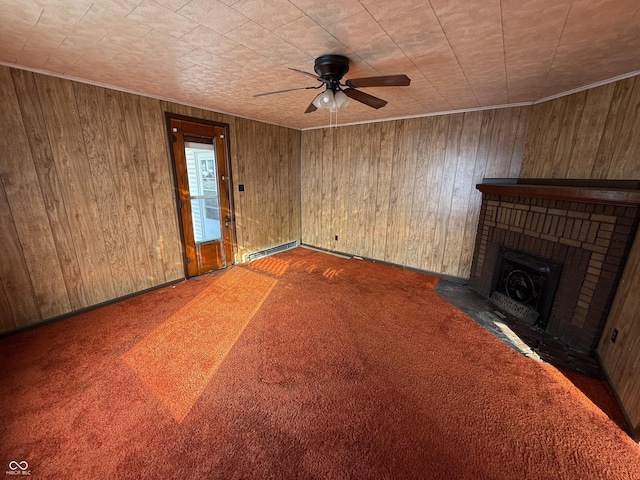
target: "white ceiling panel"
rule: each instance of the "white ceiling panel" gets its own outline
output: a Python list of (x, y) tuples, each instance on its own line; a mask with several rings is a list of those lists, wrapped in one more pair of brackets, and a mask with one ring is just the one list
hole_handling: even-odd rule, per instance
[(304, 90), (259, 97), (252, 94), (297, 87), (324, 87), (311, 77), (289, 70), (294, 67), (313, 74), (314, 58), (327, 53), (346, 55), (350, 60), (348, 78), (404, 73), (412, 79), (411, 86), (367, 88), (361, 90), (389, 101), (379, 111), (353, 100), (338, 116), (339, 123), (361, 122), (534, 101), (640, 70), (640, 3), (636, 0), (447, 0), (344, 0), (337, 3), (315, 0), (0, 0), (0, 59), (2, 63), (188, 103), (298, 129), (329, 125), (328, 112), (302, 113), (319, 90)]

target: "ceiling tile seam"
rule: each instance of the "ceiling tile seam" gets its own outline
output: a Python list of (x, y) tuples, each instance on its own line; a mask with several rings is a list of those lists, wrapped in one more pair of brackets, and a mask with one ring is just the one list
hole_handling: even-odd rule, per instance
[[(344, 22), (349, 19), (363, 12), (355, 12), (340, 20), (327, 25), (333, 25)], [(391, 38), (383, 28), (378, 22), (370, 13), (363, 4), (359, 2), (363, 9), (380, 28)], [(377, 69), (367, 61), (358, 54), (359, 59), (370, 68), (375, 71), (379, 73)], [(355, 51), (353, 48), (347, 45), (341, 40), (336, 38), (337, 41), (346, 48), (351, 51)], [(324, 30), (330, 35), (335, 38), (324, 26), (319, 24), (322, 29)], [(314, 19), (310, 17), (312, 20)]]
[(478, 99), (477, 95), (475, 91), (471, 85), (465, 71), (464, 70), (455, 51), (441, 22), (435, 10), (430, 3), (429, 6), (433, 12), (434, 15), (437, 20), (440, 27), (446, 40), (448, 45), (452, 52), (469, 88), (473, 94), (477, 104), (481, 105)]
[[(256, 24), (263, 28), (269, 33), (282, 40), (287, 44), (302, 54), (306, 56), (311, 56), (305, 52), (295, 45), (291, 43), (286, 39), (280, 36), (274, 32), (259, 24)], [(273, 61), (283, 66), (288, 67), (286, 64), (279, 62), (281, 61), (274, 60), (252, 49), (247, 46), (247, 48), (264, 57), (271, 61)], [(291, 23), (293, 22), (288, 22)], [(237, 27), (240, 28), (242, 27)]]
[(307, 18), (320, 28), (329, 36), (333, 39), (339, 44), (347, 50), (352, 51), (351, 49), (346, 46), (343, 42), (338, 39), (332, 34), (322, 27), (322, 25), (318, 24), (313, 18), (306, 14), (304, 15), (280, 27), (270, 32), (290, 45), (295, 48), (299, 50), (304, 54), (309, 55), (305, 52), (301, 50), (295, 45), (291, 44), (287, 39), (278, 34), (275, 30), (279, 30), (288, 26), (305, 17)]
[(553, 67), (557, 54), (559, 45), (564, 33), (571, 10), (573, 6), (573, 0), (571, 0), (567, 13), (564, 20), (562, 28), (558, 37), (552, 58), (544, 77), (542, 88), (538, 95), (543, 94), (546, 90), (549, 75)]
[(503, 0), (500, 0), (500, 4), (501, 36), (502, 40), (503, 60), (505, 80), (505, 84), (507, 97), (507, 103), (510, 103), (509, 82), (509, 77), (508, 73), (506, 53), (505, 36), (504, 24), (503, 7), (503, 3), (502, 5)]
[[(636, 10), (629, 18), (626, 25), (620, 31), (613, 44), (617, 44), (620, 40), (620, 38), (624, 32), (629, 26), (634, 18), (640, 11), (640, 3), (636, 9)], [(603, 52), (598, 59), (597, 64), (599, 65), (606, 56), (607, 54)], [(607, 83), (607, 79), (603, 80)], [(576, 87), (579, 88), (581, 87)]]
[[(635, 11), (633, 15), (629, 16), (629, 18), (624, 28), (621, 29), (617, 36), (615, 42), (614, 40), (614, 44), (618, 44), (620, 40), (620, 38), (631, 24), (631, 23), (636, 16), (640, 11), (640, 2), (639, 4)], [(603, 53), (598, 60), (599, 65), (606, 56), (606, 53)]]
[(146, 23), (141, 23), (134, 19), (128, 18), (136, 9), (142, 5), (143, 1), (139, 1), (137, 5), (130, 10), (123, 18), (125, 18), (141, 26), (146, 27), (150, 29), (142, 38), (149, 34), (151, 31), (155, 31), (159, 33), (165, 33), (171, 37), (178, 39), (182, 36), (186, 35), (202, 25), (200, 23), (189, 18), (179, 13), (179, 11), (174, 11), (167, 7), (152, 0), (151, 1), (155, 4), (161, 9), (165, 10), (171, 14), (176, 14), (180, 16), (185, 20), (191, 23), (195, 23), (195, 26), (183, 34), (177, 36), (172, 33), (168, 32), (161, 32)]
[[(126, 14), (123, 14), (124, 10), (120, 11), (113, 9), (109, 6), (105, 5), (95, 5), (99, 8), (102, 8), (111, 12), (115, 14), (120, 14), (125, 17), (126, 17), (130, 14), (144, 2), (144, 0), (138, 0), (130, 9)], [(154, 3), (158, 3), (156, 2), (154, 1)], [(94, 5), (96, 4), (92, 4), (92, 6)], [(157, 4), (161, 6), (163, 5)]]
[[(405, 56), (409, 59), (409, 58), (404, 51), (397, 43), (394, 39), (380, 23), (371, 13), (367, 7), (361, 3), (362, 7), (363, 7), (365, 12), (369, 15), (378, 26), (393, 43)], [(368, 62), (363, 59), (363, 62), (373, 69), (376, 73), (381, 74), (381, 72)], [(427, 80), (423, 74), (423, 78)], [(422, 76), (422, 72), (421, 73)]]
[[(201, 26), (203, 25), (199, 24), (201, 23), (195, 22), (196, 24), (194, 27), (187, 32), (177, 37), (173, 35), (169, 34), (171, 36), (179, 40), (182, 37), (189, 34)], [(187, 17), (182, 17), (185, 18)], [(158, 30), (153, 30), (156, 31)], [(188, 43), (190, 42), (185, 42)]]
[(273, 30), (264, 25), (261, 24), (241, 11), (234, 7), (240, 3), (239, 1), (227, 6), (232, 9), (232, 10), (254, 22), (264, 28), (271, 33), (275, 34), (274, 30), (276, 30), (292, 23), (298, 20), (303, 17), (308, 15), (296, 5), (287, 0), (287, 2), (302, 14), (295, 19), (279, 27), (272, 28)]
[[(55, 47), (56, 50), (59, 49), (69, 36), (65, 35), (61, 42)], [(27, 41), (28, 43), (28, 38)], [(26, 47), (26, 44), (25, 45)], [(24, 47), (23, 48), (24, 50)]]
[[(381, 29), (389, 38), (394, 44), (403, 54), (416, 70), (422, 77), (440, 96), (445, 103), (452, 107), (451, 103), (448, 100), (422, 71), (415, 63), (413, 59), (401, 48), (392, 36), (387, 31), (375, 18), (369, 11), (365, 5), (362, 5), (364, 9), (376, 22)], [(421, 104), (420, 100), (415, 98), (409, 92), (404, 92), (415, 101)], [(377, 69), (364, 60), (362, 62), (366, 63), (375, 71), (379, 74), (382, 73)], [(434, 13), (435, 16), (435, 10)]]
[[(163, 35), (167, 35), (192, 47), (193, 48), (178, 58), (182, 58), (187, 55), (191, 53), (199, 48), (191, 43), (181, 39), (184, 36), (191, 32), (200, 26), (200, 24), (188, 32), (183, 35), (179, 37), (173, 37), (172, 35), (164, 33), (152, 28), (152, 29), (140, 38), (140, 40), (144, 39), (148, 36), (155, 32), (155, 33)], [(159, 52), (163, 47), (162, 45), (158, 45), (156, 49), (151, 52), (153, 54)]]
[(192, 2), (190, 1), (177, 10), (172, 12), (179, 15), (185, 19), (198, 24), (198, 25), (209, 29), (220, 35), (224, 36), (230, 40), (232, 40), (226, 34), (249, 23), (253, 21), (252, 19), (234, 9), (233, 6), (227, 5), (222, 3), (227, 7), (235, 12), (239, 15), (243, 17), (246, 21), (230, 29), (225, 32), (220, 32), (212, 28), (207, 25), (186, 16), (180, 12)]
[(76, 23), (78, 24), (83, 21), (83, 20), (89, 12), (90, 11), (93, 4), (90, 4), (89, 6), (83, 14), (77, 21)]
[[(196, 29), (186, 33), (177, 39), (195, 48), (190, 51), (180, 56), (181, 59), (197, 50), (202, 50), (207, 52), (217, 57), (218, 59), (217, 53), (205, 47), (196, 45), (190, 41), (184, 39), (182, 38), (195, 30)], [(216, 35), (224, 36), (224, 38), (237, 45), (240, 45), (234, 41), (225, 36), (214, 31)], [(200, 25), (200, 27), (210, 30), (207, 26)]]
[[(44, 13), (44, 8), (41, 8), (39, 17), (38, 18), (34, 25), (36, 27), (37, 27)], [(86, 16), (86, 11), (85, 14)]]
[[(221, 33), (215, 32), (224, 37), (228, 40), (237, 44), (243, 47), (261, 57), (271, 62), (273, 62), (283, 66), (288, 67), (288, 66), (280, 61), (272, 59), (248, 46), (241, 43), (234, 39), (229, 37), (226, 33), (242, 28), (247, 23), (254, 21), (250, 19), (246, 23), (235, 28), (225, 33)], [(269, 33), (281, 39), (286, 43), (304, 55), (309, 56), (308, 54), (278, 35), (259, 24), (255, 22), (255, 23)], [(218, 57), (217, 53), (211, 52), (214, 56)], [(205, 28), (209, 28), (203, 25)]]
[(629, 20), (623, 29), (621, 30), (616, 39), (616, 43), (618, 42), (620, 38), (629, 27), (634, 18), (639, 14), (640, 14), (640, 2), (634, 13), (634, 14), (629, 17)]
[(28, 41), (28, 37), (25, 37), (25, 38), (20, 50), (21, 52), (24, 51), (24, 50), (26, 46)]

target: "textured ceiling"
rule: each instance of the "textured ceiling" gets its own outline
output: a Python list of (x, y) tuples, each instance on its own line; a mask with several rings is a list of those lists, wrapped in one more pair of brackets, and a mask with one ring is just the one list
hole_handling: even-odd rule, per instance
[(628, 73), (640, 70), (640, 1), (632, 0), (348, 0), (334, 2), (311, 0), (0, 0), (0, 62), (191, 104), (295, 128), (323, 126), (329, 124), (328, 112), (302, 113), (317, 91), (305, 90), (254, 98), (255, 93), (318, 84), (311, 78), (287, 69), (291, 67), (312, 72), (315, 57), (327, 53), (339, 53), (350, 57), (351, 67), (345, 78), (404, 73), (412, 79), (411, 86), (361, 89), (390, 102), (378, 111), (354, 101), (339, 113), (338, 123), (370, 121), (462, 109), (530, 102)]

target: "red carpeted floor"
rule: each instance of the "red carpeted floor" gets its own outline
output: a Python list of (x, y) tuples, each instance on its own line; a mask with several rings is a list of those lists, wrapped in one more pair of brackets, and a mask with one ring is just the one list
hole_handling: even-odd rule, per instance
[[(611, 405), (610, 392), (595, 380), (575, 376), (517, 354), (435, 293), (436, 277), (361, 260), (348, 260), (300, 247), (271, 257), (201, 277), (0, 340), (0, 461), (8, 471), (10, 462), (27, 462), (33, 478), (81, 478), (104, 479), (136, 478), (303, 479), (640, 479), (640, 449), (598, 405)], [(595, 402), (573, 385), (578, 384)]]

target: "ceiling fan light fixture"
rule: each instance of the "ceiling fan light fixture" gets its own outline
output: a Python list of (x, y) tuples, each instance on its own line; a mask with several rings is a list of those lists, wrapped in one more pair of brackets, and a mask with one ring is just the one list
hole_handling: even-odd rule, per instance
[(319, 109), (330, 109), (334, 107), (335, 101), (333, 92), (329, 89), (328, 89), (321, 93), (316, 96), (312, 103)]
[(342, 83), (342, 78), (349, 70), (349, 59), (343, 55), (327, 54), (316, 58), (314, 65), (315, 74), (294, 68), (289, 69), (313, 78), (322, 83), (316, 86), (298, 87), (262, 93), (253, 95), (256, 97), (305, 89), (318, 89), (324, 86), (325, 90), (314, 97), (313, 101), (306, 107), (304, 114), (311, 113), (319, 109), (328, 110), (331, 114), (335, 113), (337, 118), (337, 112), (349, 105), (351, 99), (375, 109), (379, 109), (387, 104), (386, 101), (357, 89), (361, 87), (376, 87), (409, 86), (411, 81), (409, 77), (403, 74), (388, 75), (350, 79)]
[(346, 107), (349, 103), (349, 97), (343, 92), (339, 90), (335, 92), (328, 88), (326, 90), (315, 97), (312, 103), (319, 109), (324, 109), (332, 111), (336, 111)]
[(343, 92), (343, 91), (339, 90), (334, 94), (335, 108), (339, 110), (344, 108), (348, 105), (350, 100), (348, 96)]

